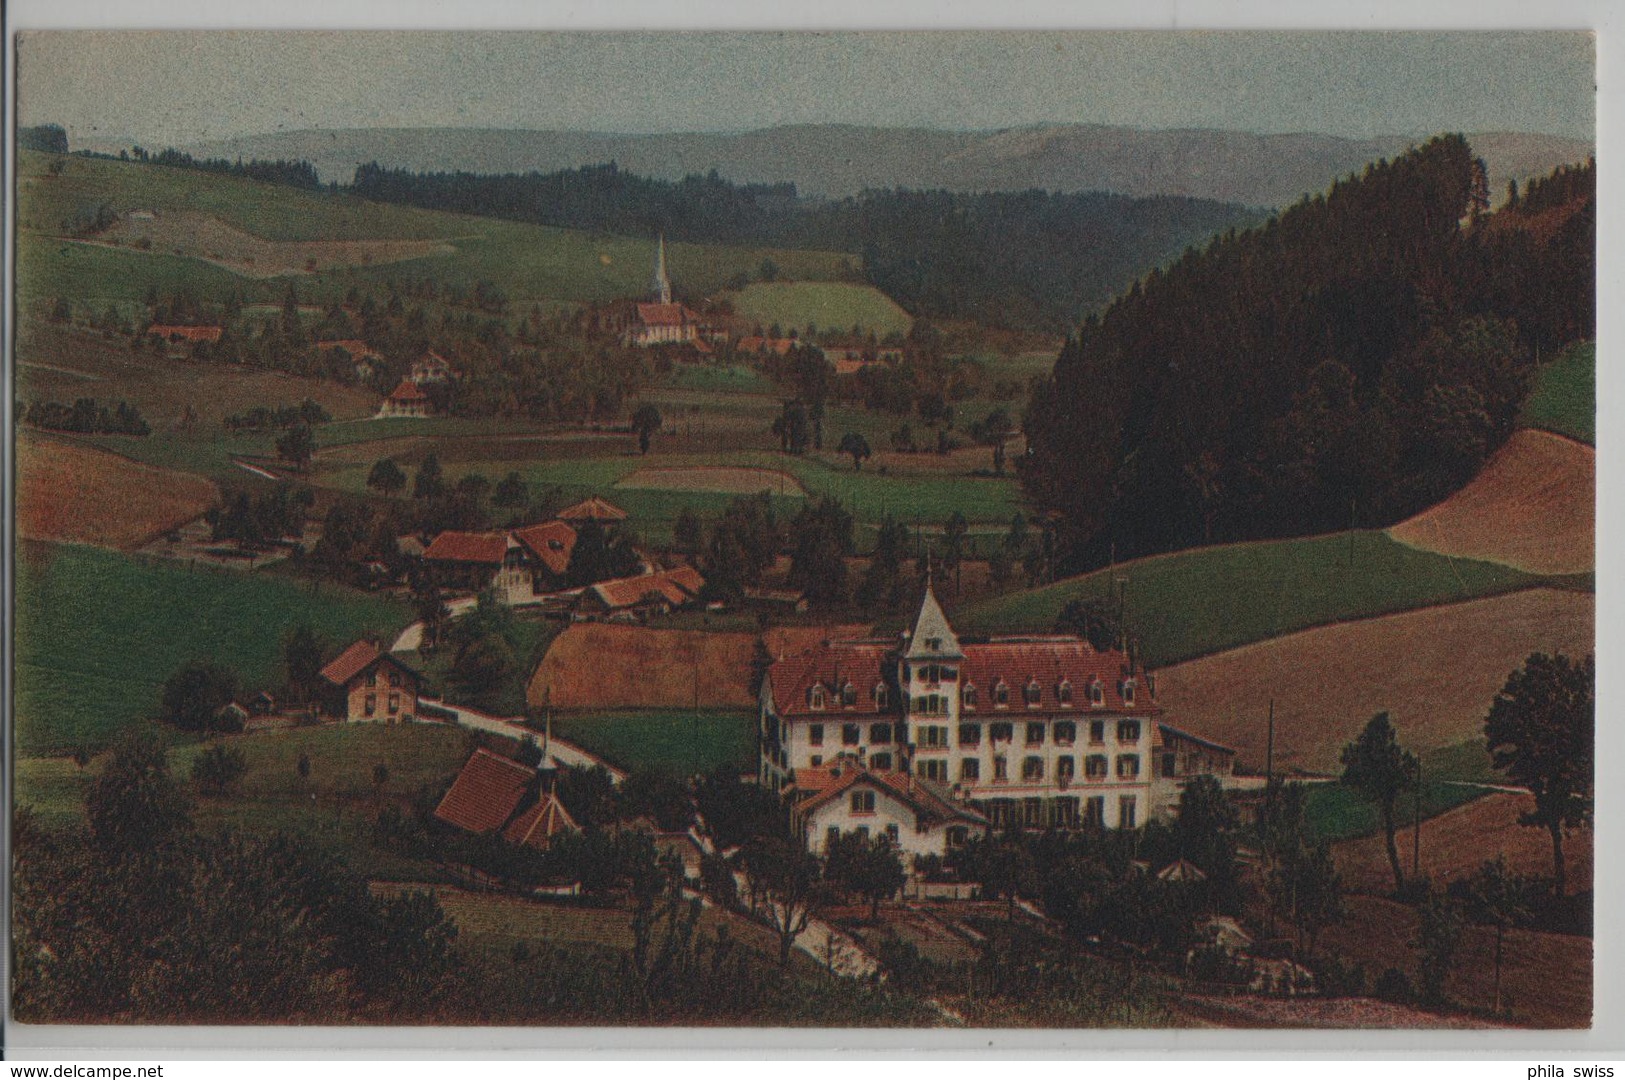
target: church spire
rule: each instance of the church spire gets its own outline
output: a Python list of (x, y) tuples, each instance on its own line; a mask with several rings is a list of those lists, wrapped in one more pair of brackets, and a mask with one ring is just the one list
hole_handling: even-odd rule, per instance
[(662, 304), (670, 304), (672, 300), (671, 286), (666, 269), (664, 238), (663, 233), (659, 235), (654, 273), (650, 285), (650, 293), (655, 301)]
[(928, 579), (920, 610), (910, 631), (905, 656), (909, 660), (930, 659), (962, 659), (963, 654), (958, 640), (934, 594), (933, 589)]

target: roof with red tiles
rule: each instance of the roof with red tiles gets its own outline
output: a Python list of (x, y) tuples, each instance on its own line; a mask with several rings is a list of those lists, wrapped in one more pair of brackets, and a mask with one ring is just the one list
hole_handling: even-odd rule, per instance
[(948, 792), (932, 782), (903, 771), (875, 771), (855, 762), (843, 761), (827, 767), (795, 770), (793, 782), (795, 793), (802, 798), (795, 806), (795, 813), (802, 818), (820, 807), (828, 804), (854, 787), (862, 786), (872, 788), (902, 802), (924, 818), (943, 822), (959, 820), (985, 825), (987, 819), (973, 808), (954, 800)]
[(538, 775), (534, 769), (481, 748), (476, 750), (436, 809), (435, 816), (446, 823), (476, 833), (495, 832), (507, 825)]
[[(788, 656), (770, 665), (768, 676), (773, 702), (780, 715), (818, 715), (830, 713), (845, 715), (894, 715), (897, 710), (895, 688), (888, 690), (886, 707), (877, 706), (874, 692), (876, 685), (890, 685), (895, 677), (895, 652), (892, 643), (880, 641), (830, 641), (797, 655)], [(824, 710), (813, 710), (808, 701), (813, 686), (823, 686), (828, 696)], [(841, 705), (843, 688), (848, 684), (853, 687), (856, 700), (852, 706)]]
[(625, 511), (599, 496), (594, 495), (561, 511), (557, 515), (558, 519), (568, 522), (591, 520), (601, 522), (615, 522), (624, 520), (629, 516)]
[(402, 379), (395, 388), (388, 396), (388, 400), (400, 403), (422, 401), (428, 400), (428, 395), (413, 382), (409, 379)]
[(684, 565), (664, 572), (666, 577), (677, 584), (692, 596), (698, 596), (705, 584), (705, 579), (698, 569), (689, 565)]
[(678, 303), (663, 304), (657, 303), (638, 303), (636, 307), (639, 321), (646, 326), (671, 326), (691, 324), (698, 321), (698, 317), (683, 305)]
[(148, 329), (148, 334), (172, 339), (178, 338), (190, 341), (199, 341), (216, 342), (221, 338), (223, 330), (221, 326), (195, 325), (153, 324)]
[(502, 831), (503, 838), (509, 842), (544, 849), (556, 835), (577, 832), (578, 827), (561, 802), (551, 794), (543, 794), (539, 800), (513, 818)]
[(437, 535), (424, 554), (424, 559), (492, 565), (500, 565), (505, 557), (509, 542), (508, 534), (501, 532), (474, 533), (448, 530)]
[[(675, 606), (687, 603), (695, 597), (704, 582), (698, 571), (686, 567), (680, 578), (666, 571), (596, 583), (590, 590), (605, 606), (613, 610), (633, 607), (652, 597), (656, 597)], [(685, 582), (697, 583), (692, 590)]]
[(795, 339), (783, 338), (771, 338), (759, 336), (746, 336), (739, 339), (737, 346), (739, 351), (751, 353), (762, 353), (771, 351), (780, 355), (786, 354), (796, 343)]
[(512, 535), (538, 560), (553, 574), (562, 575), (566, 572), (576, 541), (576, 531), (564, 521), (552, 521), (515, 530)]
[(333, 684), (342, 686), (382, 655), (378, 643), (363, 639), (352, 644), (321, 670), (321, 676)]

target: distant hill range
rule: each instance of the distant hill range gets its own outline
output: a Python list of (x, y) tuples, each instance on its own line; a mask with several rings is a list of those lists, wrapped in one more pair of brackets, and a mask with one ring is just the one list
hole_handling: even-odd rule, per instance
[[(817, 125), (780, 127), (735, 134), (705, 133), (634, 135), (579, 132), (472, 129), (394, 129), (296, 130), (180, 146), (197, 156), (309, 160), (327, 181), (349, 182), (356, 166), (368, 162), (416, 171), (545, 172), (613, 161), (629, 172), (668, 180), (713, 170), (736, 183), (794, 182), (802, 195), (847, 196), (869, 188), (944, 189), (957, 192), (1008, 190), (1107, 191), (1136, 196), (1181, 195), (1263, 207), (1282, 207), (1379, 158), (1394, 158), (1422, 140), (1401, 136), (1353, 139), (1317, 134), (1260, 135), (1219, 130), (1153, 130), (1087, 125), (1048, 125), (984, 132)], [(1493, 196), (1498, 204), (1509, 179), (1525, 180), (1590, 156), (1592, 142), (1528, 133), (1474, 133), (1467, 136), (1475, 152), (1486, 159)], [(74, 140), (74, 148), (117, 151), (123, 145)]]

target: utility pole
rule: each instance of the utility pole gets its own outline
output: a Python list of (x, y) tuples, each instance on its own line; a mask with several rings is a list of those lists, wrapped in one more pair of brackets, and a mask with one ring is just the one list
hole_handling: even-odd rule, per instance
[(1272, 809), (1273, 799), (1273, 754), (1274, 732), (1274, 706), (1273, 697), (1269, 699), (1268, 716), (1266, 758), (1266, 811), (1267, 815)]
[(1417, 757), (1416, 780), (1413, 808), (1413, 857), (1412, 876), (1414, 880), (1419, 878), (1421, 809), (1422, 803), (1422, 766), (1420, 757)]

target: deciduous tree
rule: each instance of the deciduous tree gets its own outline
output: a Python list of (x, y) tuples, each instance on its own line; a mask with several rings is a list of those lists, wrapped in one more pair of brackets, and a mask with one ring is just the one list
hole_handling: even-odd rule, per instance
[(1388, 714), (1384, 712), (1375, 715), (1357, 739), (1344, 748), (1341, 757), (1344, 768), (1341, 781), (1379, 809), (1384, 830), (1387, 854), (1394, 877), (1396, 893), (1404, 889), (1404, 879), (1396, 842), (1396, 806), (1399, 796), (1414, 785), (1418, 765), (1417, 759), (1399, 745), (1395, 731)]

